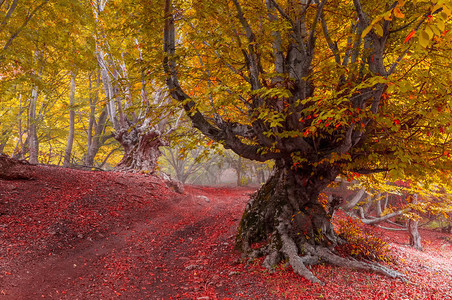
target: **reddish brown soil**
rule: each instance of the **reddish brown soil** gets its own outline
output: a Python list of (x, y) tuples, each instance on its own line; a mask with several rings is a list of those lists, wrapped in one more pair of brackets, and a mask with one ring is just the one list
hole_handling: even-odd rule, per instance
[(241, 214), (253, 189), (225, 187), (221, 188), (188, 186), (183, 195), (171, 191), (160, 179), (146, 175), (105, 172), (89, 172), (53, 167), (25, 167), (34, 180), (0, 180), (0, 299), (200, 299), (446, 299), (452, 299), (452, 246), (445, 240), (446, 234), (422, 231), (425, 251), (419, 252), (408, 247), (406, 233), (380, 232), (391, 244), (397, 263), (393, 268), (408, 274), (408, 283), (369, 273), (322, 265), (313, 267), (313, 273), (327, 284), (323, 286), (311, 283), (293, 273), (290, 267), (282, 266), (272, 275), (262, 268), (260, 259), (247, 265), (234, 248), (234, 237)]

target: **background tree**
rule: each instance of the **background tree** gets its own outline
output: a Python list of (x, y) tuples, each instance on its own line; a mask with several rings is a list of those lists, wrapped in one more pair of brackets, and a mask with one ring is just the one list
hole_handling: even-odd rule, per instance
[(108, 116), (106, 108), (106, 105), (102, 105), (100, 115), (96, 118), (96, 109), (99, 105), (100, 81), (100, 74), (97, 70), (88, 74), (88, 79), (89, 85), (88, 89), (89, 99), (89, 118), (87, 132), (87, 148), (83, 160), (85, 165), (89, 167), (93, 167), (95, 158), (99, 150), (112, 136), (110, 133), (106, 132)]
[[(174, 130), (178, 123), (177, 116), (174, 116), (173, 106), (164, 85), (158, 77), (160, 68), (151, 71), (143, 65), (143, 47), (147, 47), (141, 42), (142, 36), (142, 25), (134, 18), (128, 18), (128, 16), (137, 16), (137, 7), (132, 3), (124, 2), (120, 7), (113, 2), (103, 1), (94, 1), (92, 5), (96, 23), (96, 53), (106, 100), (106, 110), (113, 129), (114, 138), (120, 143), (123, 149), (123, 157), (117, 166), (117, 170), (140, 171), (140, 170), (154, 172), (159, 157), (161, 153), (159, 148), (165, 144), (168, 137)], [(123, 17), (123, 22), (114, 22), (119, 14)], [(152, 23), (159, 20), (154, 20), (146, 25), (153, 28)], [(147, 42), (152, 44), (153, 40)]]
[[(286, 257), (295, 271), (313, 282), (320, 282), (306, 266), (322, 260), (337, 265), (375, 271), (394, 277), (402, 275), (379, 265), (340, 258), (332, 249), (340, 242), (329, 220), (335, 207), (325, 208), (318, 200), (319, 193), (339, 175), (368, 174), (385, 171), (392, 179), (407, 178), (420, 183), (424, 189), (434, 189), (427, 177), (452, 167), (448, 155), (452, 146), (446, 125), (450, 122), (449, 101), (450, 73), (444, 77), (440, 67), (450, 63), (445, 53), (450, 50), (450, 4), (438, 3), (391, 1), (346, 2), (340, 1), (237, 1), (197, 1), (189, 9), (180, 4), (174, 14), (171, 0), (165, 0), (166, 21), (164, 33), (165, 67), (167, 83), (173, 98), (181, 102), (194, 126), (207, 136), (246, 158), (260, 161), (275, 160), (275, 172), (248, 204), (240, 224), (237, 238), (238, 246), (250, 256), (265, 255), (264, 265), (270, 268)], [(176, 49), (175, 15), (180, 16), (178, 28), (184, 28), (182, 39), (193, 39), (193, 49)], [(200, 79), (201, 92), (197, 93), (190, 86), (193, 73)], [(180, 64), (194, 69), (189, 78), (185, 77)], [(252, 245), (266, 241), (265, 245), (256, 250)], [(190, 93), (185, 92), (185, 83), (189, 86)], [(217, 70), (214, 74), (202, 70)], [(202, 56), (202, 64), (196, 63)]]

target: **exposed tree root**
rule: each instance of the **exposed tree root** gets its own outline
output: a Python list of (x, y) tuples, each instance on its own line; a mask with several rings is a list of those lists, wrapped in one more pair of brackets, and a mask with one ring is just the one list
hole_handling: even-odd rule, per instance
[[(320, 262), (326, 262), (330, 264), (342, 267), (378, 273), (393, 278), (398, 278), (402, 280), (406, 280), (406, 276), (399, 272), (386, 267), (380, 264), (369, 262), (358, 261), (351, 258), (346, 258), (339, 256), (325, 246), (314, 246), (306, 242), (298, 246), (294, 239), (289, 236), (288, 224), (281, 222), (278, 227), (278, 233), (280, 237), (280, 242), (281, 246), (279, 251), (275, 249), (268, 254), (263, 263), (264, 267), (272, 271), (275, 265), (279, 263), (283, 257), (288, 259), (289, 265), (293, 268), (294, 272), (314, 283), (324, 284), (310, 270), (307, 266), (314, 265)], [(299, 253), (303, 253), (302, 257)]]
[(307, 260), (311, 260), (312, 258), (316, 258), (315, 256), (311, 257), (310, 256), (302, 257), (298, 256), (298, 248), (293, 240), (288, 235), (285, 229), (283, 223), (279, 225), (278, 230), (281, 235), (282, 248), (281, 249), (282, 253), (288, 258), (289, 262), (295, 273), (300, 275), (314, 283), (318, 283), (323, 284), (320, 280), (314, 276), (312, 272), (306, 267)]
[(405, 281), (405, 275), (401, 273), (394, 270), (388, 268), (380, 264), (368, 262), (359, 261), (348, 258), (344, 258), (339, 256), (335, 254), (330, 250), (324, 247), (312, 247), (311, 245), (305, 244), (305, 248), (309, 249), (309, 251), (314, 251), (319, 254), (320, 258), (328, 263), (342, 267), (351, 268), (359, 270), (370, 271), (391, 277), (392, 278), (399, 278)]

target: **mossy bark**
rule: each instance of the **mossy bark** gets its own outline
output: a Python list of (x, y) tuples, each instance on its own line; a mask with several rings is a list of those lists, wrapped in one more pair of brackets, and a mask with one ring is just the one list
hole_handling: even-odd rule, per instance
[(267, 240), (271, 235), (276, 233), (278, 226), (282, 223), (287, 223), (291, 237), (301, 242), (307, 242), (314, 245), (319, 244), (326, 246), (333, 245), (337, 242), (337, 237), (332, 227), (326, 208), (320, 203), (318, 198), (320, 193), (337, 175), (333, 169), (319, 168), (315, 170), (311, 169), (308, 176), (306, 171), (296, 170), (289, 168), (276, 168), (274, 173), (264, 185), (253, 196), (247, 206), (240, 222), (237, 240), (238, 246), (246, 252), (250, 250), (252, 244), (259, 243)]
[(252, 197), (245, 210), (240, 223), (236, 240), (238, 248), (251, 258), (265, 256), (264, 266), (269, 269), (273, 269), (282, 259), (287, 259), (295, 272), (313, 282), (321, 283), (306, 266), (315, 264), (322, 260), (339, 266), (375, 271), (393, 277), (403, 277), (403, 275), (377, 264), (366, 263), (340, 257), (334, 253), (334, 249), (337, 244), (342, 242), (335, 232), (331, 223), (331, 218), (338, 203), (336, 196), (328, 203), (321, 203), (319, 199), (320, 193), (330, 182), (334, 180), (338, 173), (332, 165), (322, 165), (316, 168), (308, 167), (295, 170), (280, 163), (271, 177)]

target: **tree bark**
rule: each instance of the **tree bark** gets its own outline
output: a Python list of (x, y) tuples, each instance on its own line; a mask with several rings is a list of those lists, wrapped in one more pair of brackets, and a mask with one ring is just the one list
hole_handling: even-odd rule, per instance
[[(293, 170), (289, 167), (278, 166), (271, 177), (253, 197), (248, 204), (242, 217), (237, 238), (238, 245), (246, 252), (250, 251), (252, 244), (261, 242), (267, 239), (269, 235), (281, 236), (278, 230), (279, 223), (286, 223), (290, 237), (298, 241), (327, 246), (337, 244), (337, 237), (333, 230), (325, 209), (318, 201), (319, 194), (330, 181), (325, 178), (332, 178), (336, 176), (334, 170), (328, 168), (321, 173), (320, 169), (315, 176), (306, 176), (308, 172)], [(320, 173), (324, 175), (324, 179), (320, 180)]]
[(94, 127), (94, 134), (92, 137), (87, 149), (87, 152), (84, 158), (84, 164), (87, 166), (94, 166), (94, 160), (99, 150), (112, 135), (111, 134), (105, 135), (104, 130), (105, 132), (106, 123), (108, 115), (105, 108), (100, 115), (97, 123)]
[(29, 162), (32, 164), (38, 164), (39, 148), (39, 142), (37, 134), (37, 125), (36, 108), (38, 93), (38, 87), (33, 87), (30, 99), (29, 113), (28, 122), (29, 122), (28, 129), (28, 136), (29, 158)]
[(90, 104), (90, 118), (88, 130), (88, 135), (87, 152), (84, 158), (84, 164), (90, 167), (94, 165), (94, 160), (100, 148), (104, 145), (107, 140), (114, 136), (110, 134), (106, 135), (105, 130), (108, 117), (107, 111), (107, 107), (104, 107), (96, 123), (96, 105), (98, 101), (98, 92), (100, 85), (100, 76), (99, 72), (96, 72), (96, 88), (94, 93), (92, 93), (92, 83), (91, 76), (89, 76)]
[(64, 160), (63, 165), (63, 166), (67, 167), (71, 165), (71, 156), (73, 144), (75, 133), (75, 112), (73, 108), (75, 104), (75, 84), (76, 76), (75, 72), (71, 71), (70, 88), (70, 105), (69, 126), (69, 130), (67, 143), (66, 147)]
[(418, 221), (416, 220), (410, 220), (412, 219), (408, 220), (408, 229), (410, 236), (410, 245), (414, 248), (418, 250), (423, 250), (421, 243), (421, 238), (418, 229)]
[[(92, 81), (92, 74), (91, 72), (88, 76), (88, 89), (90, 108), (89, 121), (87, 135), (87, 149), (89, 149), (91, 145), (92, 141), (93, 133), (92, 135), (93, 128), (95, 124), (95, 104), (97, 103), (98, 93), (98, 89), (95, 90), (97, 91), (93, 94), (96, 96), (93, 96)], [(85, 157), (84, 160), (86, 164), (86, 162)], [(96, 86), (99, 87), (99, 84)], [(99, 78), (98, 75), (97, 78)]]
[(353, 197), (352, 199), (345, 204), (343, 208), (347, 210), (352, 209), (362, 198), (366, 193), (365, 189), (360, 189)]
[(381, 193), (378, 193), (377, 196), (377, 200), (375, 201), (376, 211), (376, 215), (377, 217), (381, 217), (382, 213), (381, 204)]
[(236, 163), (236, 170), (237, 180), (236, 182), (237, 186), (241, 186), (243, 185), (242, 176), (242, 159), (239, 155), (237, 162)]
[(0, 133), (0, 154), (2, 154), (6, 145), (8, 141), (10, 136), (11, 130), (7, 129), (9, 130), (4, 130), (1, 132)]
[[(423, 250), (421, 243), (421, 238), (418, 230), (418, 226), (419, 220), (417, 219), (412, 219), (410, 218), (407, 225), (410, 236), (410, 245), (414, 248), (418, 250)], [(412, 204), (416, 204), (418, 200), (418, 195), (416, 194), (412, 196)]]
[(123, 147), (124, 151), (124, 155), (122, 159), (115, 169), (122, 171), (129, 171), (133, 172), (140, 171), (146, 171), (152, 173), (155, 171), (158, 159), (162, 154), (158, 147), (165, 145), (160, 138), (161, 134), (159, 131), (140, 128), (130, 128), (130, 130), (122, 130), (116, 133), (115, 132), (115, 137)]

